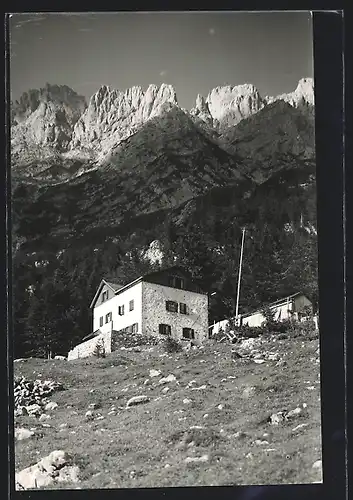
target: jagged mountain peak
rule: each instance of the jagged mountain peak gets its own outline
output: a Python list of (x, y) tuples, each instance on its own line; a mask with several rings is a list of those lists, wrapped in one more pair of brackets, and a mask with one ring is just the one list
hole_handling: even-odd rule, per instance
[(264, 102), (257, 89), (253, 84), (245, 83), (245, 84), (234, 86), (227, 85), (223, 86), (219, 86), (211, 90), (206, 99), (206, 103), (214, 121), (222, 128), (235, 124), (250, 115), (255, 113), (264, 106)]
[(86, 98), (78, 94), (71, 88), (66, 85), (59, 85), (46, 83), (44, 87), (39, 89), (30, 89), (29, 91), (22, 94), (19, 99), (13, 102), (11, 107), (13, 124), (15, 125), (27, 119), (30, 114), (36, 111), (41, 103), (52, 103), (57, 106), (66, 106), (67, 109), (71, 108), (76, 111), (82, 114), (86, 107), (87, 107)]
[(309, 106), (314, 106), (314, 82), (313, 78), (306, 77), (299, 80), (296, 89), (292, 92), (281, 94), (275, 97), (271, 96), (265, 97), (268, 104), (277, 100), (283, 100), (295, 107), (299, 106), (303, 103), (311, 105)]
[(166, 105), (178, 105), (174, 87), (164, 83), (159, 86), (151, 83), (145, 91), (139, 86), (134, 86), (123, 91), (113, 90), (106, 86), (101, 87), (91, 99), (86, 110), (74, 128), (70, 149), (93, 149), (100, 154), (105, 155), (118, 143), (130, 136), (142, 125), (151, 118), (159, 115)]

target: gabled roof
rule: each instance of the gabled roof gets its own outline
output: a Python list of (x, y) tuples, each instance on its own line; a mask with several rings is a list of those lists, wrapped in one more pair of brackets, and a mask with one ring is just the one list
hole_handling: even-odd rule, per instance
[(114, 290), (115, 291), (119, 290), (119, 289), (123, 288), (124, 285), (111, 282), (111, 281), (104, 280), (107, 285), (108, 286)]
[(245, 318), (251, 316), (260, 312), (266, 307), (273, 308), (287, 302), (296, 297), (302, 295), (307, 296), (303, 293), (301, 292), (297, 292), (295, 293), (290, 295), (279, 299), (260, 308), (252, 312), (243, 314), (242, 317)]
[(94, 296), (90, 305), (90, 308), (92, 308), (98, 297), (100, 293), (103, 286), (106, 285), (114, 292), (114, 294), (124, 286), (116, 283), (113, 283), (104, 279), (102, 279), (98, 288), (95, 295)]
[(180, 266), (172, 266), (160, 269), (147, 273), (124, 285), (122, 285), (105, 280), (107, 279), (102, 279), (100, 284), (94, 297), (89, 307), (92, 308), (96, 301), (99, 295), (104, 284), (111, 288), (115, 294), (119, 293), (133, 286), (147, 278), (155, 274), (158, 274), (167, 271), (173, 271), (177, 272), (178, 271), (189, 275), (191, 274)]

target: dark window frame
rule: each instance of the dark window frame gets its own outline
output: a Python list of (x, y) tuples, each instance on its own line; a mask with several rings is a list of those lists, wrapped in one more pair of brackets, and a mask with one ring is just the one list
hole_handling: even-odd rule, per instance
[[(186, 327), (182, 329), (182, 338), (187, 340), (191, 340), (195, 339), (195, 330), (191, 328)], [(185, 336), (186, 331), (187, 332), (191, 335), (189, 336)]]
[(118, 312), (119, 316), (123, 316), (124, 314), (124, 305), (120, 305), (122, 306), (118, 306)]
[(171, 275), (173, 276), (169, 276), (169, 281), (168, 279), (169, 285), (170, 287), (180, 289), (186, 289), (186, 282), (185, 278), (178, 276), (177, 276)]
[(169, 336), (171, 335), (171, 325), (162, 323), (163, 324), (159, 324), (159, 334)]
[(106, 324), (112, 321), (112, 312), (110, 312), (106, 314), (105, 317), (105, 322)]
[(104, 323), (104, 318), (102, 315), (99, 319), (99, 326), (102, 327)]
[(178, 302), (169, 300), (167, 300), (166, 303), (166, 310), (169, 312), (178, 313), (178, 309), (179, 307)]
[(134, 299), (133, 299), (129, 301), (129, 310), (130, 312), (134, 310)]
[(187, 305), (188, 304), (182, 303), (180, 301), (179, 306), (179, 310), (180, 314), (188, 315), (189, 313), (189, 309)]

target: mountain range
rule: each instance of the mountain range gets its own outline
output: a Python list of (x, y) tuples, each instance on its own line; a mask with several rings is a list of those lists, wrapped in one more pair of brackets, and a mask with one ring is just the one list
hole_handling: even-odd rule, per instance
[[(290, 114), (296, 109), (311, 109), (314, 103), (313, 79), (306, 78), (299, 81), (298, 85), (294, 92), (276, 97), (261, 97), (257, 89), (252, 85), (226, 86), (213, 88), (207, 97), (197, 96), (195, 106), (189, 111), (179, 108), (175, 91), (171, 85), (150, 85), (146, 91), (136, 86), (124, 91), (113, 90), (104, 85), (90, 99), (88, 103), (84, 97), (79, 95), (67, 86), (47, 85), (39, 90), (30, 90), (13, 103), (11, 109), (11, 150), (13, 173), (38, 178), (68, 178), (81, 173), (86, 169), (105, 164), (123, 147), (127, 139), (137, 133), (152, 120), (160, 120), (169, 127), (174, 118), (178, 121), (184, 120), (187, 129), (194, 123), (196, 134), (201, 132), (220, 147), (227, 150), (228, 143), (234, 146), (234, 140), (227, 140), (239, 123), (281, 102), (290, 103), (285, 110), (281, 109), (281, 113)], [(244, 137), (244, 129), (243, 125), (241, 133)], [(291, 133), (287, 126), (286, 133)]]

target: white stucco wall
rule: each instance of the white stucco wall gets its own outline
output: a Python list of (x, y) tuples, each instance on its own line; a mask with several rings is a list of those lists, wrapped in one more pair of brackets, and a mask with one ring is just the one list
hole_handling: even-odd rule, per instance
[[(113, 296), (105, 302), (101, 303), (99, 297), (96, 303), (96, 306), (93, 311), (93, 332), (99, 329), (103, 332), (112, 330), (119, 330), (138, 322), (138, 332), (141, 332), (142, 324), (142, 283), (137, 283), (137, 284), (117, 295)], [(105, 317), (110, 311), (112, 314), (112, 326), (110, 323), (106, 324), (105, 321)], [(134, 310), (129, 312), (129, 302), (134, 299)], [(121, 305), (124, 305), (124, 315), (120, 316), (118, 312)], [(100, 326), (99, 321), (103, 315), (103, 327)]]
[(100, 334), (93, 338), (81, 343), (73, 348), (68, 354), (68, 361), (76, 359), (84, 358), (93, 355), (97, 342), (102, 342), (104, 346), (105, 354), (111, 353), (111, 337), (112, 333), (111, 330), (104, 333)]
[[(192, 328), (195, 332), (195, 341), (203, 342), (208, 336), (208, 295), (173, 288), (153, 283), (143, 282), (142, 287), (143, 306), (142, 309), (142, 330), (145, 335), (155, 335), (159, 336), (159, 324), (167, 324), (171, 326), (171, 336), (176, 339), (182, 339), (182, 328)], [(166, 310), (166, 302), (168, 300), (187, 304), (189, 311), (189, 315), (181, 314), (178, 306), (178, 312), (171, 312)]]

